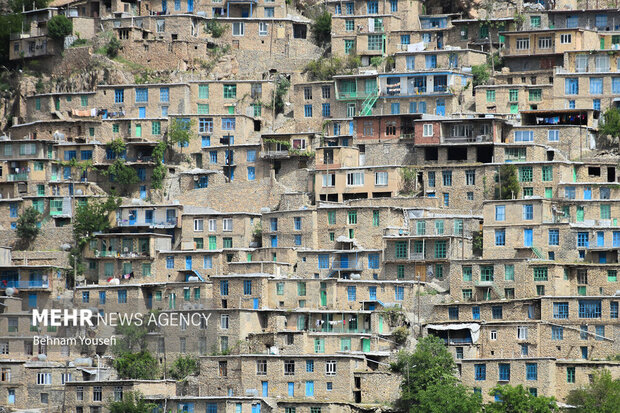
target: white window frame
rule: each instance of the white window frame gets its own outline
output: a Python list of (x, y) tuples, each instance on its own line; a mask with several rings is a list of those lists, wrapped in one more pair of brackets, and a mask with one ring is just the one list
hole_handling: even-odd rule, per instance
[(335, 174), (323, 174), (322, 177), (322, 187), (334, 187), (335, 185)]
[(220, 328), (228, 331), (230, 323), (230, 319), (228, 314), (221, 314), (220, 323)]
[(496, 341), (497, 339), (497, 330), (491, 330), (490, 333), (490, 340), (492, 341)]
[(520, 340), (527, 340), (528, 338), (528, 327), (526, 326), (517, 326), (517, 339)]
[(375, 186), (387, 186), (388, 184), (388, 172), (386, 171), (378, 171), (380, 172), (375, 172)]
[(433, 135), (434, 129), (434, 125), (432, 124), (423, 124), (423, 137), (432, 137)]
[(528, 37), (526, 38), (517, 38), (515, 42), (516, 50), (529, 50), (530, 48), (530, 38)]
[(194, 219), (194, 232), (203, 232), (204, 230), (204, 220), (202, 219)]
[(244, 36), (245, 29), (244, 22), (233, 22), (232, 25), (232, 35), (235, 36), (239, 37)]
[(572, 34), (568, 33), (566, 34), (560, 34), (560, 43), (563, 44), (571, 44), (572, 42)]
[(233, 222), (232, 218), (224, 218), (223, 221), (223, 231), (226, 232), (232, 232), (233, 230)]
[(268, 23), (264, 22), (259, 22), (259, 36), (267, 36), (268, 32)]
[(208, 231), (211, 232), (216, 232), (217, 230), (217, 220), (215, 219), (209, 219), (209, 221), (208, 226), (209, 224)]
[(37, 373), (37, 385), (51, 385), (52, 383), (52, 375), (51, 373), (41, 372), (42, 373)]
[(550, 37), (540, 37), (538, 40), (538, 48), (541, 49), (551, 49), (552, 45), (552, 38)]
[(346, 186), (363, 186), (364, 184), (364, 175), (365, 175), (363, 171), (359, 172), (348, 172), (347, 175), (347, 182)]
[(325, 366), (325, 372), (327, 376), (336, 376), (337, 364), (336, 360), (327, 360)]

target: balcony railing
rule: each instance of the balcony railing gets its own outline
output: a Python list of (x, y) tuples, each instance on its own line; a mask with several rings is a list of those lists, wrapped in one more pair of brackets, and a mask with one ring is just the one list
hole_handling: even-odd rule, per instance
[(117, 226), (123, 227), (132, 226), (177, 226), (177, 221), (175, 217), (171, 219), (163, 220), (131, 220), (123, 219), (117, 220)]
[(9, 174), (8, 176), (8, 180), (9, 182), (20, 181), (24, 181), (28, 180), (28, 173), (18, 173), (16, 174)]
[(49, 288), (49, 282), (42, 280), (30, 280), (26, 281), (12, 280), (8, 280), (5, 286), (4, 282), (0, 283), (0, 288), (11, 288), (24, 289), (45, 288)]
[(332, 263), (331, 269), (336, 270), (362, 270), (363, 268), (363, 264), (361, 260), (348, 261), (334, 260)]

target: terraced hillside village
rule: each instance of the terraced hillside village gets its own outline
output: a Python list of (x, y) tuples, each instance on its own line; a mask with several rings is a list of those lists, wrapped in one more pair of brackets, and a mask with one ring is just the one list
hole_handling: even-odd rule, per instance
[(141, 413), (369, 413), (392, 412), (614, 412), (620, 402), (620, 260), (620, 9), (616, 0), (463, 1), (407, 0), (12, 0), (0, 4), (0, 379), (0, 412)]

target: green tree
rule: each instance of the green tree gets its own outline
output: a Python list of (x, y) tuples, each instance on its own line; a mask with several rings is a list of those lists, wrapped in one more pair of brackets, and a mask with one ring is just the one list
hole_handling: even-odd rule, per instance
[(283, 76), (279, 76), (276, 83), (276, 88), (273, 103), (276, 115), (284, 112), (285, 105), (284, 98), (290, 87), (290, 82), (287, 78)]
[(214, 38), (218, 38), (222, 36), (226, 30), (226, 26), (220, 23), (215, 18), (208, 21), (205, 26), (205, 32), (209, 34)]
[(48, 32), (51, 37), (55, 39), (62, 39), (67, 36), (71, 34), (73, 30), (73, 25), (72, 21), (65, 16), (60, 14), (54, 16), (49, 20), (47, 24)]
[(181, 149), (189, 143), (193, 135), (191, 131), (196, 122), (192, 119), (190, 120), (184, 119), (175, 118), (170, 121), (168, 129), (168, 144), (172, 146), (180, 144), (181, 145)]
[(118, 138), (111, 141), (106, 144), (106, 149), (111, 151), (114, 155), (116, 157), (120, 157), (125, 153), (126, 149), (126, 145), (123, 139), (122, 138)]
[(104, 201), (91, 201), (77, 207), (73, 221), (73, 232), (76, 245), (85, 245), (91, 238), (95, 232), (102, 232), (110, 229), (110, 213), (116, 210), (121, 205), (121, 199), (114, 197), (109, 197)]
[(116, 326), (115, 331), (116, 335), (121, 337), (117, 341), (116, 345), (112, 349), (113, 353), (117, 355), (121, 355), (138, 351), (147, 351), (147, 346), (146, 337), (149, 332), (149, 329), (145, 323), (139, 326), (135, 324), (124, 324)]
[(167, 146), (167, 145), (164, 141), (160, 141), (153, 150), (152, 153), (153, 160), (156, 165), (153, 170), (151, 178), (151, 188), (156, 189), (162, 189), (163, 180), (166, 176), (167, 170), (166, 166), (163, 164), (164, 156)]
[(135, 184), (139, 182), (139, 179), (136, 170), (130, 166), (127, 165), (124, 159), (118, 158), (110, 165), (108, 169), (107, 174), (113, 178), (115, 182), (121, 185), (121, 193), (127, 193), (130, 186)]
[(174, 361), (172, 368), (168, 371), (171, 377), (177, 380), (184, 380), (189, 376), (198, 374), (199, 370), (199, 365), (198, 360), (194, 357), (190, 355), (181, 355)]
[(331, 15), (328, 11), (324, 10), (314, 20), (311, 25), (311, 29), (313, 34), (313, 38), (316, 44), (321, 47), (325, 46), (331, 42), (331, 28), (332, 24)]
[(16, 32), (20, 32), (23, 18), (21, 14), (17, 13), (10, 13), (12, 14), (0, 15), (0, 61), (4, 64), (9, 64), (9, 52), (10, 34)]
[(105, 47), (105, 51), (107, 56), (112, 59), (116, 57), (117, 56), (121, 46), (120, 40), (115, 36), (112, 36), (109, 41), (106, 45)]
[(612, 138), (616, 138), (620, 137), (620, 111), (616, 108), (609, 108), (603, 115), (603, 120), (602, 125), (599, 125), (599, 134), (603, 136), (611, 136)]
[(36, 238), (40, 231), (39, 225), (40, 219), (40, 214), (37, 209), (33, 207), (29, 207), (20, 215), (17, 221), (16, 232), (17, 236), (23, 244), (25, 246), (29, 245)]
[(145, 350), (138, 353), (125, 353), (121, 355), (114, 360), (113, 365), (121, 379), (143, 379), (141, 380), (155, 379), (159, 378), (159, 369), (157, 361), (151, 354), (149, 351)]
[(558, 407), (553, 397), (535, 396), (533, 395), (521, 385), (515, 387), (508, 385), (498, 385), (491, 390), (489, 394), (498, 398), (499, 400), (485, 405), (485, 413), (550, 413), (558, 411)]
[(489, 68), (488, 64), (481, 64), (472, 66), (473, 84), (474, 87), (480, 85), (486, 85), (490, 79)]
[(498, 179), (496, 180), (495, 195), (494, 194), (495, 199), (509, 199), (518, 198), (520, 187), (518, 177), (517, 166), (510, 164), (505, 164), (500, 167)]
[(587, 386), (570, 392), (567, 398), (567, 403), (571, 405), (576, 406), (575, 413), (616, 413), (620, 404), (620, 379), (613, 379), (609, 370), (604, 369), (593, 372), (591, 383)]
[(110, 413), (151, 413), (157, 406), (156, 404), (147, 402), (139, 392), (127, 392), (129, 393), (124, 393), (121, 401), (112, 401), (107, 404)]
[[(481, 399), (461, 385), (455, 375), (455, 363), (452, 356), (446, 348), (443, 340), (434, 336), (428, 336), (423, 338), (417, 343), (416, 350), (412, 353), (400, 351), (395, 362), (391, 366), (392, 371), (399, 373), (402, 377), (400, 398), (396, 401), (396, 408), (402, 412), (427, 412), (458, 413), (466, 411), (475, 413), (481, 410)], [(438, 407), (432, 407), (438, 403)]]

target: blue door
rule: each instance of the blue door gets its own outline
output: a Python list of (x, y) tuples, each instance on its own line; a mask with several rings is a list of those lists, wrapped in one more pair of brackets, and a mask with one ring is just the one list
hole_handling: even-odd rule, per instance
[(162, 0), (162, 12), (165, 13), (167, 12), (167, 0)]
[(69, 185), (69, 194), (72, 195), (74, 194), (74, 185), (75, 184), (71, 183)]
[(438, 32), (437, 35), (437, 46), (438, 50), (439, 50), (443, 49), (443, 34), (442, 32)]
[(342, 254), (341, 253), (340, 258), (341, 263), (340, 268), (344, 268), (344, 269), (348, 268), (348, 257), (349, 259), (348, 254)]
[(582, 347), (581, 348), (581, 352), (583, 360), (588, 358), (588, 347), (584, 346)]
[(599, 257), (599, 261), (598, 259), (599, 264), (605, 264), (607, 263), (606, 256), (606, 252), (600, 252), (598, 253)]
[(476, 306), (474, 307), (472, 307), (472, 318), (475, 320), (479, 320), (480, 318), (480, 307)]
[(443, 116), (445, 116), (445, 100), (443, 99), (437, 99), (436, 104), (436, 115)]
[(37, 307), (37, 295), (35, 292), (34, 294), (30, 293), (28, 299), (28, 305), (30, 308), (34, 308)]
[(592, 192), (591, 187), (585, 187), (584, 190), (584, 200), (591, 200), (592, 198)]
[(140, 199), (146, 199), (147, 197), (147, 195), (146, 186), (140, 186)]
[(193, 0), (188, 0), (188, 12), (193, 12), (194, 4)]
[(241, 11), (241, 17), (245, 18), (249, 17), (249, 8), (245, 7), (243, 7)]
[(137, 217), (137, 210), (130, 210), (129, 213), (129, 225), (135, 225)]
[(63, 168), (63, 177), (66, 181), (67, 180), (71, 178), (71, 167), (67, 166)]
[(372, 300), (376, 300), (376, 287), (369, 287), (369, 299)]
[(261, 404), (253, 404), (252, 407), (252, 413), (260, 413), (261, 411)]
[(288, 396), (294, 397), (294, 382), (288, 382)]
[(268, 397), (268, 382), (266, 381), (262, 381), (262, 397)]
[(604, 233), (603, 231), (599, 231), (598, 233), (597, 231), (597, 246), (600, 247), (604, 247)]
[(186, 256), (185, 267), (186, 270), (191, 270), (192, 268), (192, 256)]
[(313, 397), (314, 395), (314, 381), (306, 381), (306, 392), (305, 396), (308, 397)]
[(144, 107), (139, 107), (139, 118), (142, 119), (146, 118), (146, 108)]
[(15, 404), (15, 390), (13, 389), (9, 389), (8, 392), (8, 404)]
[(145, 222), (150, 224), (151, 223), (153, 222), (153, 212), (152, 210), (149, 210), (145, 211)]
[(355, 122), (351, 121), (349, 123), (349, 134), (352, 135), (354, 134), (354, 123)]
[(524, 246), (527, 247), (532, 247), (533, 241), (533, 230), (530, 228), (526, 229), (524, 229)]
[(258, 309), (259, 307), (259, 298), (254, 298), (253, 301), (253, 309)]
[(147, 298), (146, 307), (150, 309), (151, 307), (152, 309), (152, 293), (148, 293), (147, 296)]

